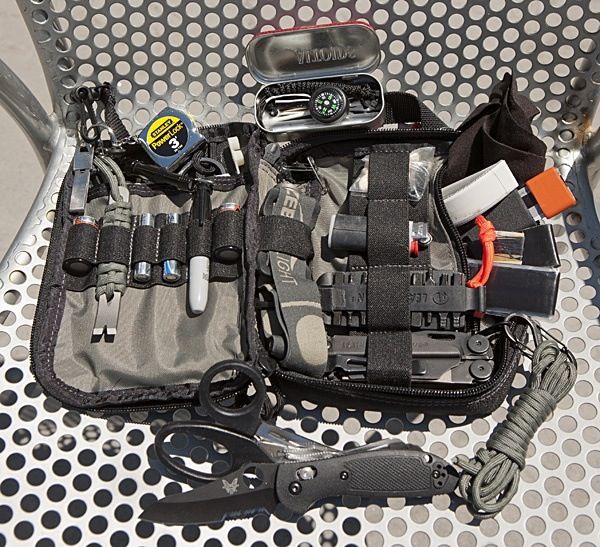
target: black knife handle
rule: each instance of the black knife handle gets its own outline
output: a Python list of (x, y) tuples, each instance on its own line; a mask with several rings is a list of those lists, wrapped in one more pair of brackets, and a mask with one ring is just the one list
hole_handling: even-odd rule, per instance
[(276, 485), (279, 502), (297, 514), (303, 514), (317, 501), (327, 497), (347, 495), (366, 497), (425, 497), (452, 492), (457, 486), (457, 472), (445, 461), (432, 454), (416, 449), (382, 449), (369, 451), (367, 445), (366, 450), (360, 449), (350, 451), (343, 455), (324, 460), (280, 465), (277, 475)]

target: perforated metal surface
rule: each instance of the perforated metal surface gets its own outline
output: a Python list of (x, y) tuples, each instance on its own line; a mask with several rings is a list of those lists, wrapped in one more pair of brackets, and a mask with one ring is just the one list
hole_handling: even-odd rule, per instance
[[(578, 359), (579, 378), (574, 390), (535, 438), (517, 497), (497, 519), (474, 525), (459, 498), (439, 497), (427, 506), (406, 506), (402, 500), (380, 500), (365, 507), (348, 498), (345, 507), (326, 504), (294, 523), (263, 517), (208, 528), (169, 528), (138, 522), (137, 515), (150, 500), (181, 488), (160, 474), (151, 446), (154, 430), (173, 415), (165, 414), (146, 426), (155, 416), (137, 413), (129, 424), (116, 417), (107, 421), (69, 411), (42, 395), (28, 368), (28, 342), (58, 187), (73, 151), (73, 139), (62, 135), (41, 192), (24, 227), (1, 267), (0, 373), (0, 466), (0, 545), (173, 545), (177, 543), (296, 545), (398, 544), (403, 545), (599, 545), (600, 532), (600, 367), (600, 297), (598, 293), (600, 229), (590, 213), (589, 195), (573, 173), (571, 177), (576, 194), (586, 196), (570, 214), (555, 223), (563, 267), (558, 314), (548, 323), (553, 334), (567, 343)], [(550, 1), (335, 1), (302, 2), (291, 0), (256, 2), (106, 0), (18, 0), (46, 67), (58, 110), (73, 124), (64, 98), (74, 86), (89, 79), (113, 80), (120, 94), (119, 110), (132, 128), (138, 128), (166, 104), (185, 106), (205, 123), (248, 118), (256, 85), (243, 67), (243, 48), (254, 32), (278, 26), (367, 18), (378, 30), (385, 56), (377, 75), (387, 82), (387, 89), (414, 90), (451, 126), (463, 120), (473, 106), (484, 100), (494, 80), (508, 67), (514, 69), (519, 85), (542, 109), (535, 125), (549, 147), (549, 158), (567, 175), (585, 131), (600, 78), (598, 37), (600, 2)], [(487, 419), (433, 418), (319, 408), (306, 404), (299, 408), (286, 407), (279, 423), (336, 447), (394, 434), (446, 458), (474, 453), (506, 411), (502, 408)], [(513, 395), (526, 383), (522, 373), (516, 376)], [(188, 418), (189, 412), (179, 410), (174, 418)]]

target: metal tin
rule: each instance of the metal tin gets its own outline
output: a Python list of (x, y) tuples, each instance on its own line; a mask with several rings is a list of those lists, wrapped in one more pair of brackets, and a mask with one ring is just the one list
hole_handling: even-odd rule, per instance
[(381, 58), (380, 43), (375, 31), (367, 22), (352, 22), (294, 28), (287, 30), (279, 30), (257, 34), (247, 46), (246, 57), (249, 71), (258, 82), (265, 84), (284, 81), (314, 79), (363, 73), (370, 73), (378, 67)]
[[(369, 24), (362, 22), (348, 22), (295, 28), (288, 30), (277, 30), (256, 35), (249, 44), (246, 51), (247, 64), (251, 74), (258, 81), (264, 84), (257, 94), (255, 102), (255, 117), (257, 125), (265, 132), (293, 139), (305, 132), (335, 130), (354, 127), (376, 128), (382, 125), (385, 116), (384, 91), (382, 83), (369, 73), (378, 67), (381, 56), (379, 40), (375, 31)], [(381, 100), (375, 111), (352, 114), (352, 109), (331, 122), (324, 123), (313, 116), (286, 117), (271, 116), (267, 106), (268, 101), (274, 100), (268, 89), (284, 82), (323, 80), (326, 86), (342, 84), (367, 85), (378, 90)]]
[(385, 105), (384, 90), (380, 82), (370, 74), (359, 74), (335, 78), (331, 77), (321, 78), (328, 84), (340, 82), (356, 84), (370, 81), (379, 88), (381, 96), (381, 107), (376, 111), (364, 115), (359, 124), (353, 119), (345, 117), (328, 124), (322, 123), (313, 118), (280, 122), (276, 124), (269, 124), (265, 117), (265, 113), (262, 99), (264, 92), (271, 84), (263, 86), (257, 94), (255, 102), (255, 118), (258, 126), (267, 133), (282, 134), (288, 138), (292, 138), (305, 132), (321, 132), (332, 130), (348, 129), (354, 127), (360, 127), (374, 129), (382, 125), (385, 116)]

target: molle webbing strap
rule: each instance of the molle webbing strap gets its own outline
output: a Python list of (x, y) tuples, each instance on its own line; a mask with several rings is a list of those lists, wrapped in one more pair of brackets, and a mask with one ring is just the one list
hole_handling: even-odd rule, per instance
[(302, 222), (289, 217), (273, 215), (265, 216), (259, 218), (259, 251), (275, 251), (294, 256), (305, 261), (312, 257), (314, 253), (311, 238), (311, 227)]
[[(281, 327), (286, 333), (286, 353), (281, 362), (284, 367), (314, 377), (322, 377), (327, 363), (327, 342), (320, 301), (320, 295), (316, 284), (311, 278), (310, 269), (305, 261), (286, 253), (277, 251), (268, 251), (268, 259), (279, 306), (278, 317), (282, 323)], [(286, 217), (304, 223), (310, 228), (314, 226), (318, 212), (318, 202), (290, 185), (280, 184), (268, 192), (263, 209), (263, 215), (268, 216), (272, 215)]]
[(407, 146), (375, 146), (370, 149), (367, 218), (367, 247), (368, 269), (367, 314), (369, 332), (368, 341), (368, 382), (376, 384), (409, 385), (412, 371), (412, 347), (410, 327), (410, 311), (408, 298), (410, 282), (409, 247), (409, 221), (408, 184), (409, 150)]

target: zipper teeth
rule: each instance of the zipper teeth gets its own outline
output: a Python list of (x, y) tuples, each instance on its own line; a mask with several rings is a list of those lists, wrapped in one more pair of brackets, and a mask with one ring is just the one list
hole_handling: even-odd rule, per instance
[(451, 219), (443, 199), (441, 184), (441, 181), (447, 169), (447, 165), (444, 164), (439, 170), (435, 177), (434, 186), (434, 201), (444, 227), (453, 241), (456, 250), (459, 256), (460, 266), (462, 272), (467, 276), (469, 275), (469, 271), (466, 252), (461, 240), (460, 234)]
[(304, 148), (299, 145), (305, 145), (308, 150), (316, 144), (306, 141), (319, 141), (328, 142), (337, 137), (338, 139), (336, 142), (352, 140), (370, 139), (377, 140), (379, 139), (384, 140), (398, 135), (413, 136), (417, 139), (425, 139), (430, 136), (437, 136), (441, 137), (454, 136), (458, 136), (458, 132), (450, 128), (424, 129), (401, 129), (386, 128), (382, 129), (376, 129), (353, 133), (352, 131), (341, 132), (339, 131), (331, 131), (319, 136), (309, 136), (302, 139), (293, 140), (281, 147), (282, 154), (288, 154), (293, 155), (288, 151), (297, 147)]

